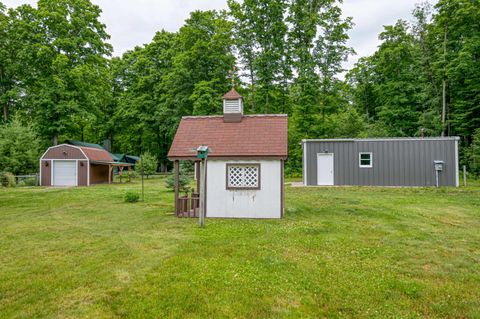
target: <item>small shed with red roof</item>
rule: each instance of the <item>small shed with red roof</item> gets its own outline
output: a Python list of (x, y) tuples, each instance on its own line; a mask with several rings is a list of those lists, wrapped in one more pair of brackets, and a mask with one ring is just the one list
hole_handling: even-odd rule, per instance
[(117, 166), (121, 168), (126, 167), (130, 170), (131, 164), (114, 162), (110, 153), (106, 150), (92, 147), (83, 147), (66, 144), (54, 146), (47, 149), (40, 159), (40, 182), (42, 186), (87, 186), (95, 184), (107, 183), (111, 183), (113, 179), (113, 167)]
[(203, 145), (209, 146), (209, 152), (206, 171), (206, 194), (205, 207), (206, 217), (243, 218), (282, 218), (284, 209), (284, 162), (287, 158), (288, 150), (288, 116), (283, 114), (244, 115), (242, 97), (233, 89), (223, 96), (223, 115), (209, 116), (186, 116), (182, 118), (167, 157), (174, 162), (176, 181), (175, 186), (175, 211), (177, 216), (197, 216), (197, 204), (194, 191), (192, 197), (179, 195), (179, 160), (194, 160), (198, 172), (199, 163), (194, 150)]

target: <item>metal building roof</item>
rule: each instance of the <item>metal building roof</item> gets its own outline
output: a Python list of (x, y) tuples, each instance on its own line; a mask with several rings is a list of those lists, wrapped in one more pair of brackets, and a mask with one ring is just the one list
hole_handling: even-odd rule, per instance
[(370, 142), (395, 141), (420, 141), (425, 140), (423, 141), (442, 140), (460, 140), (459, 136), (454, 136), (450, 137), (402, 137), (380, 138), (349, 138), (327, 139), (303, 139), (301, 143), (318, 142), (355, 142), (359, 141)]

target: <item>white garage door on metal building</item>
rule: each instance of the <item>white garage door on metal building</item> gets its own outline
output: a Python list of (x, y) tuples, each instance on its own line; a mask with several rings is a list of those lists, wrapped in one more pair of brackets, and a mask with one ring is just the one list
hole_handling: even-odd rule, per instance
[(77, 168), (76, 161), (63, 161), (53, 160), (53, 186), (77, 186)]

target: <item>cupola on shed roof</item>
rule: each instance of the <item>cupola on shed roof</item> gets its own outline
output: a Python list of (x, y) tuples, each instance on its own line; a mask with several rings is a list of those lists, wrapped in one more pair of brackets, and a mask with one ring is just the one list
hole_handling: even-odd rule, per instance
[(224, 122), (228, 123), (241, 122), (243, 115), (243, 99), (241, 95), (233, 88), (223, 96), (223, 104)]
[(232, 100), (242, 99), (243, 97), (233, 88), (223, 96), (223, 99)]

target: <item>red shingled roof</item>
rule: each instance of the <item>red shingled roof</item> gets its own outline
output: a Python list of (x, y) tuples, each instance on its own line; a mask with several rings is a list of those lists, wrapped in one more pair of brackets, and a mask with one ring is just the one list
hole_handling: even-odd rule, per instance
[(169, 159), (176, 158), (195, 157), (196, 153), (192, 150), (201, 145), (208, 145), (210, 149), (209, 157), (233, 157), (237, 156), (246, 157), (279, 157), (286, 158), (288, 151), (288, 119), (287, 115), (248, 115), (243, 117), (241, 122), (231, 123), (225, 123), (222, 116), (211, 116), (185, 117), (181, 120), (174, 139), (168, 154)]
[(79, 147), (91, 161), (106, 162), (113, 162), (113, 158), (111, 157), (110, 153), (105, 150), (96, 148), (88, 147)]
[(233, 88), (223, 96), (223, 99), (228, 99), (226, 100), (234, 99), (232, 100), (238, 99), (243, 97)]

